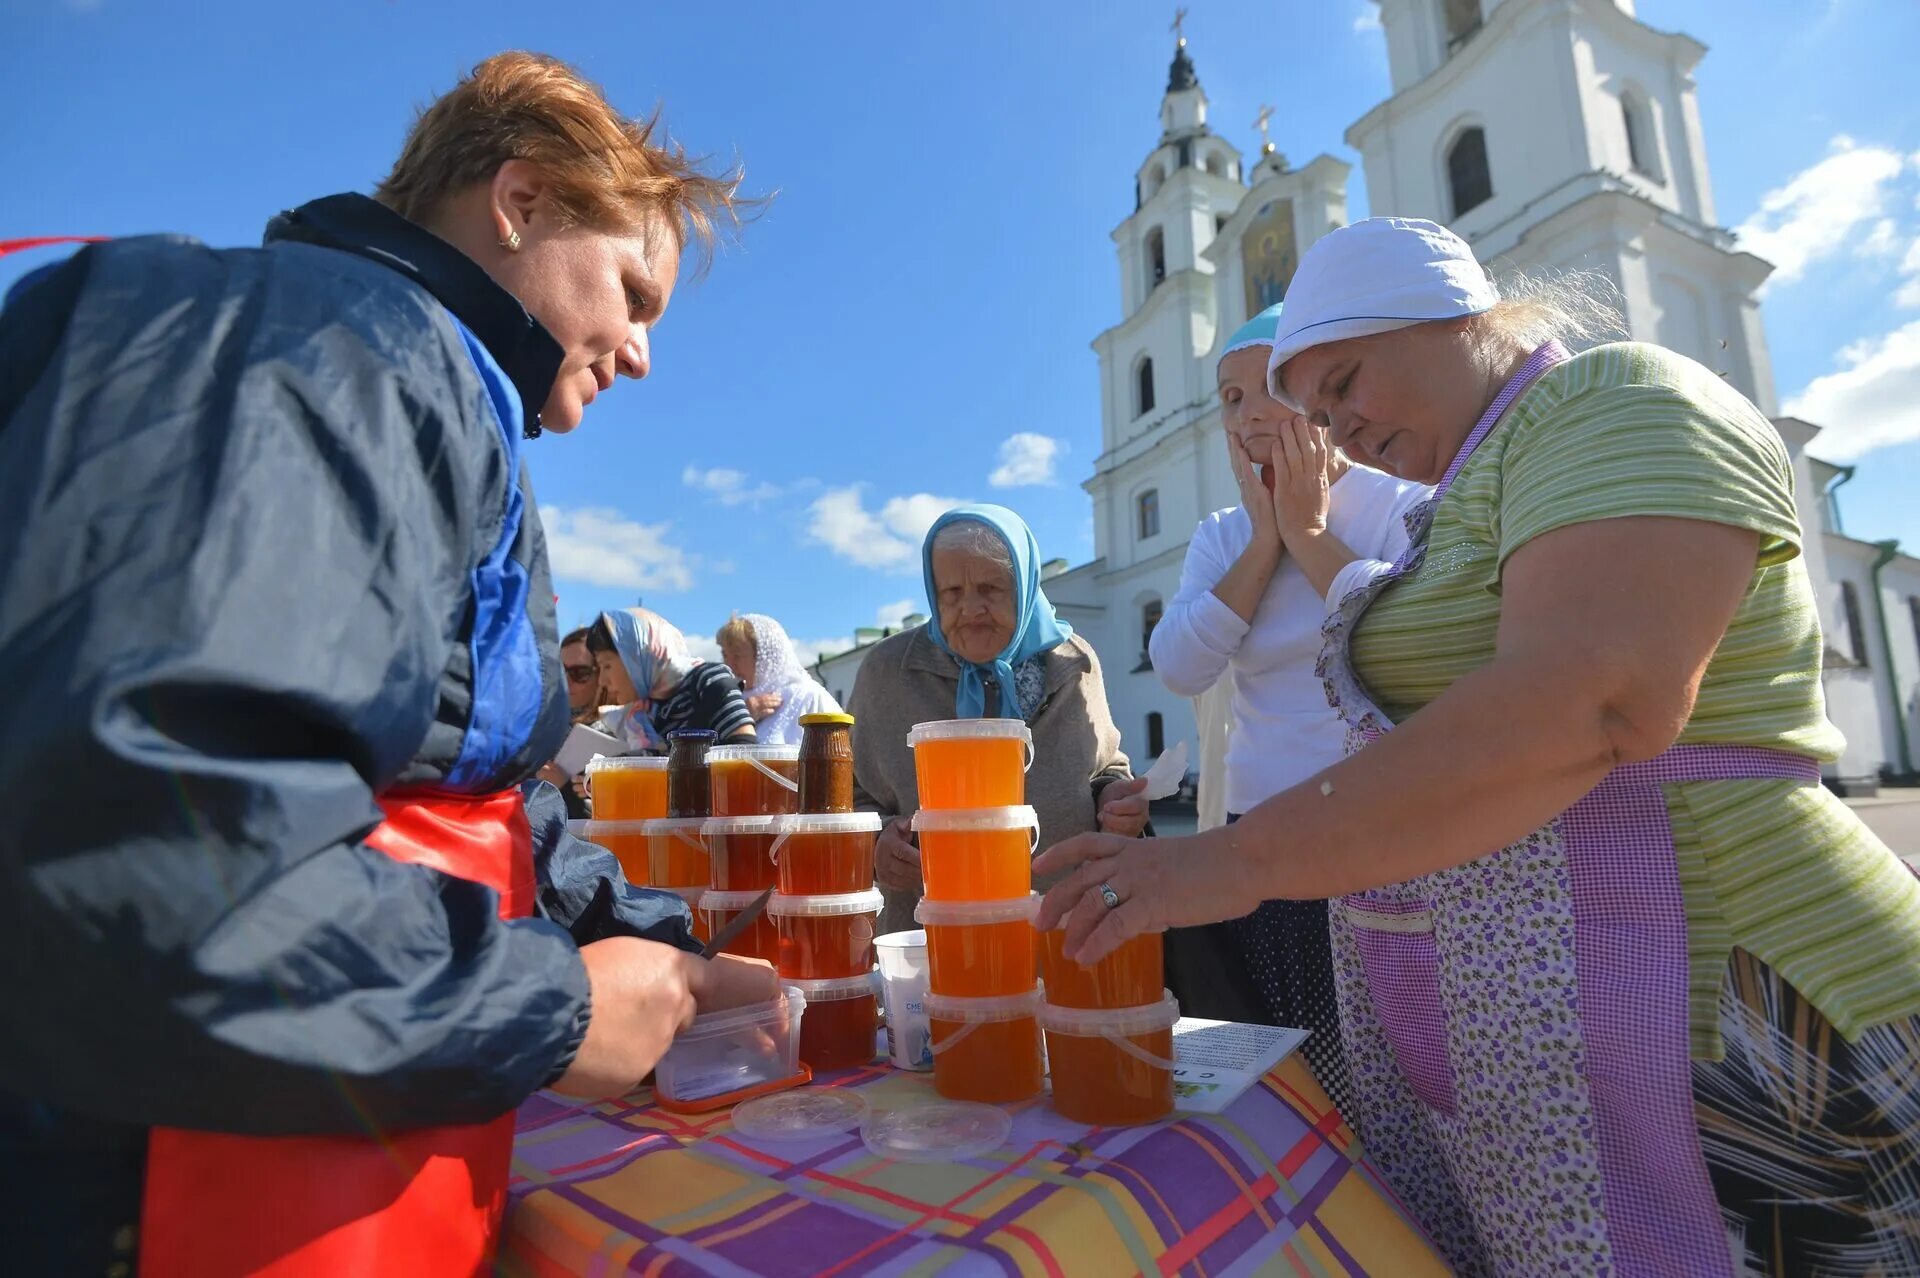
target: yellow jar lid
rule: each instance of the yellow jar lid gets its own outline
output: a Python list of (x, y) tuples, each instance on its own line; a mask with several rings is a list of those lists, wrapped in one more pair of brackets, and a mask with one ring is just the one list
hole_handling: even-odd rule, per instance
[(806, 714), (799, 717), (798, 723), (803, 727), (824, 724), (852, 726), (855, 722), (854, 716), (841, 712), (823, 712)]

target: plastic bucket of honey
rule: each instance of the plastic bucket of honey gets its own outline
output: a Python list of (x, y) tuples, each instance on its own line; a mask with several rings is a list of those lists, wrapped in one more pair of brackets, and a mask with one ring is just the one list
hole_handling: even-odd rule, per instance
[(883, 821), (876, 812), (801, 814), (783, 817), (771, 856), (777, 867), (777, 880), (780, 893), (795, 896), (840, 894), (865, 891), (874, 887), (874, 846)]
[(668, 810), (667, 801), (668, 760), (663, 757), (638, 756), (634, 757), (598, 757), (590, 760), (585, 769), (594, 819), (607, 821), (646, 820), (665, 816)]
[(921, 852), (926, 895), (935, 900), (1000, 900), (1026, 896), (1032, 888), (1031, 861), (1038, 842), (1038, 819), (1034, 809), (1026, 804), (975, 809), (920, 809), (910, 821)]
[(1142, 933), (1122, 943), (1116, 951), (1087, 968), (1064, 956), (1065, 930), (1061, 928), (1041, 934), (1042, 973), (1049, 1003), (1059, 1007), (1089, 1009), (1132, 1008), (1154, 1003), (1160, 998), (1165, 985), (1164, 940), (1162, 933)]
[(972, 808), (1017, 805), (1024, 802), (1024, 775), (1032, 759), (1032, 734), (1027, 725), (1019, 719), (985, 718), (922, 722), (911, 727), (907, 740), (914, 753), (920, 807), (933, 809)]
[(975, 998), (1030, 993), (1034, 983), (1036, 943), (1032, 922), (1038, 911), (1038, 897), (1029, 896), (999, 901), (937, 901), (923, 898), (916, 907), (915, 918), (925, 929), (931, 991), (947, 997)]
[(701, 827), (701, 833), (711, 857), (713, 888), (725, 892), (760, 891), (775, 885), (776, 872), (772, 851), (779, 836), (781, 817), (769, 815), (709, 817)]
[(709, 772), (711, 814), (715, 816), (775, 815), (795, 812), (797, 805), (799, 745), (722, 745), (709, 748), (706, 755)]
[(875, 965), (875, 924), (884, 900), (878, 888), (860, 892), (830, 895), (792, 896), (775, 893), (766, 910), (773, 917), (780, 940), (776, 965), (782, 977), (827, 978), (866, 975)]
[[(701, 939), (710, 940), (732, 921), (736, 915), (760, 897), (762, 891), (731, 891), (709, 890), (699, 900), (696, 912), (696, 926)], [(778, 952), (778, 934), (772, 919), (764, 912), (747, 929), (725, 946), (722, 952), (772, 962), (776, 960)]]
[(649, 884), (658, 888), (708, 887), (712, 880), (711, 859), (701, 831), (707, 817), (662, 817), (639, 823), (648, 842)]
[(569, 831), (577, 837), (604, 848), (618, 860), (628, 881), (635, 886), (651, 886), (651, 869), (649, 859), (649, 842), (645, 831), (646, 821), (572, 820), (568, 822)]
[(924, 1002), (931, 1030), (935, 1089), (948, 1099), (995, 1104), (1015, 1103), (1037, 1096), (1043, 1087), (1041, 1040), (1036, 1015), (1041, 996), (1036, 988), (1018, 994), (979, 998), (943, 996), (929, 992)]
[(818, 979), (782, 978), (784, 984), (798, 988), (807, 999), (807, 1017), (802, 1021), (799, 1058), (815, 1071), (848, 1069), (870, 1064), (878, 1050), (878, 1001), (873, 973), (863, 973), (845, 977)]
[(1140, 1007), (1109, 1009), (1064, 1008), (1049, 1001), (1039, 1004), (1038, 1019), (1045, 1032), (1054, 1108), (1070, 1120), (1095, 1125), (1126, 1125), (1158, 1121), (1173, 1111), (1173, 1029), (1181, 1014), (1173, 994), (1163, 990), (1161, 999)]

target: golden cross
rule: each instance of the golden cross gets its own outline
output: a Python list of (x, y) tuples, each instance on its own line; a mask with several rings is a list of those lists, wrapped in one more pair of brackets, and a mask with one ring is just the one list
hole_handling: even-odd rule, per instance
[(1260, 132), (1262, 143), (1262, 152), (1269, 150), (1272, 145), (1269, 138), (1269, 124), (1274, 114), (1274, 107), (1267, 105), (1262, 105), (1253, 126)]
[(1184, 7), (1177, 7), (1175, 17), (1169, 29), (1176, 35), (1179, 44), (1184, 45), (1185, 41), (1183, 31), (1183, 24), (1188, 15), (1188, 10)]

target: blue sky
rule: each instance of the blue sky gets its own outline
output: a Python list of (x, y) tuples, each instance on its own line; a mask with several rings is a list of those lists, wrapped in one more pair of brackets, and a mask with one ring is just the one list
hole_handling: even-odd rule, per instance
[[(602, 398), (579, 433), (533, 445), (534, 479), (554, 537), (563, 623), (642, 596), (692, 634), (710, 634), (732, 609), (771, 612), (810, 647), (922, 605), (915, 543), (945, 498), (1001, 499), (1027, 515), (1046, 555), (1082, 561), (1092, 553), (1088, 503), (1078, 487), (1098, 450), (1099, 408), (1092, 337), (1119, 317), (1111, 227), (1131, 210), (1131, 175), (1155, 140), (1172, 5), (1141, 0), (711, 5), (338, 0), (330, 5), (0, 0), (0, 78), (11, 106), (0, 118), (0, 234), (186, 232), (216, 244), (253, 244), (271, 212), (323, 193), (371, 187), (395, 154), (413, 111), (489, 52), (534, 47), (577, 63), (631, 113), (662, 105), (669, 128), (694, 151), (744, 161), (750, 188), (779, 196), (707, 278), (684, 286), (654, 338), (654, 375)], [(1766, 298), (1767, 327), (1782, 404), (1831, 427), (1817, 453), (1863, 463), (1844, 500), (1850, 534), (1920, 540), (1920, 97), (1912, 87), (1920, 8), (1909, 0), (1640, 0), (1641, 19), (1709, 45), (1698, 79), (1719, 217), (1782, 267)], [(1274, 141), (1298, 164), (1325, 150), (1355, 162), (1351, 216), (1367, 212), (1364, 182), (1342, 133), (1388, 91), (1383, 41), (1363, 0), (1189, 0), (1188, 35), (1217, 129), (1251, 154), (1257, 106), (1275, 103)], [(0, 260), (0, 288), (30, 262)]]

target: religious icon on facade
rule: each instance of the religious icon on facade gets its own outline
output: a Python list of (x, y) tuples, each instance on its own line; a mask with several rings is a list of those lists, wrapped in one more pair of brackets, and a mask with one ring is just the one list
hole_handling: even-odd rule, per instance
[(1246, 315), (1251, 316), (1282, 300), (1298, 261), (1291, 199), (1279, 199), (1266, 204), (1256, 214), (1243, 236), (1242, 247), (1245, 282)]

